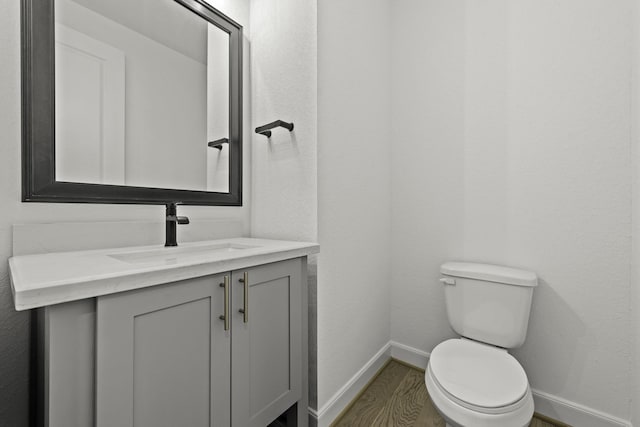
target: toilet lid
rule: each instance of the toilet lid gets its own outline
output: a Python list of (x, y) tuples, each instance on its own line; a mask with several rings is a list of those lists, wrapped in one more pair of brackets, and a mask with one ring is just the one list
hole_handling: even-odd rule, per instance
[(503, 350), (487, 345), (464, 339), (451, 339), (438, 345), (431, 354), (429, 363), (433, 376), (444, 390), (462, 401), (474, 406), (486, 408), (497, 408), (510, 405), (523, 398), (528, 388), (528, 380), (524, 370), (514, 357)]

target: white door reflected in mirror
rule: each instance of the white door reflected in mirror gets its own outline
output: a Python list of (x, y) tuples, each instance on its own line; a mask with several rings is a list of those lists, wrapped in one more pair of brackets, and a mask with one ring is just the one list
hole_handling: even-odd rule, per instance
[(135, 2), (124, 0), (56, 0), (56, 181), (223, 192), (229, 192), (229, 145), (224, 143), (220, 149), (208, 146), (208, 142), (229, 137), (229, 35), (172, 0), (139, 0)]

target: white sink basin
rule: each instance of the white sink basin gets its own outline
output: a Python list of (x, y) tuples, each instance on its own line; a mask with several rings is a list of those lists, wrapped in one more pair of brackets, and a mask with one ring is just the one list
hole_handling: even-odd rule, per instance
[(260, 247), (258, 246), (248, 245), (233, 243), (216, 244), (199, 246), (171, 247), (135, 252), (127, 252), (107, 255), (110, 257), (123, 262), (135, 264), (138, 263), (174, 263), (182, 259), (196, 257), (206, 257), (210, 255), (214, 255)]

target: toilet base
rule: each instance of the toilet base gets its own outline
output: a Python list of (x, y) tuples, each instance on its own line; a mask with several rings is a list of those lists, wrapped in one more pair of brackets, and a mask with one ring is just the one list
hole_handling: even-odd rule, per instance
[[(458, 427), (460, 426), (455, 426), (451, 424), (448, 423), (448, 421), (445, 425), (445, 427)], [(531, 424), (529, 423), (531, 422), (527, 423), (525, 427), (527, 427)]]
[[(460, 426), (455, 426), (451, 424), (448, 423), (448, 421), (445, 425), (445, 427), (458, 427)], [(527, 423), (525, 427), (527, 427), (531, 424), (529, 423), (531, 422)]]

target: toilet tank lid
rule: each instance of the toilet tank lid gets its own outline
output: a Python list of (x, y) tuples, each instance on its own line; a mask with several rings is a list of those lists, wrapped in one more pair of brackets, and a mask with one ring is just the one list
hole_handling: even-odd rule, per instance
[(446, 262), (441, 267), (441, 273), (450, 276), (474, 279), (520, 286), (533, 287), (537, 286), (537, 275), (530, 271), (495, 265), (478, 263), (462, 262)]

